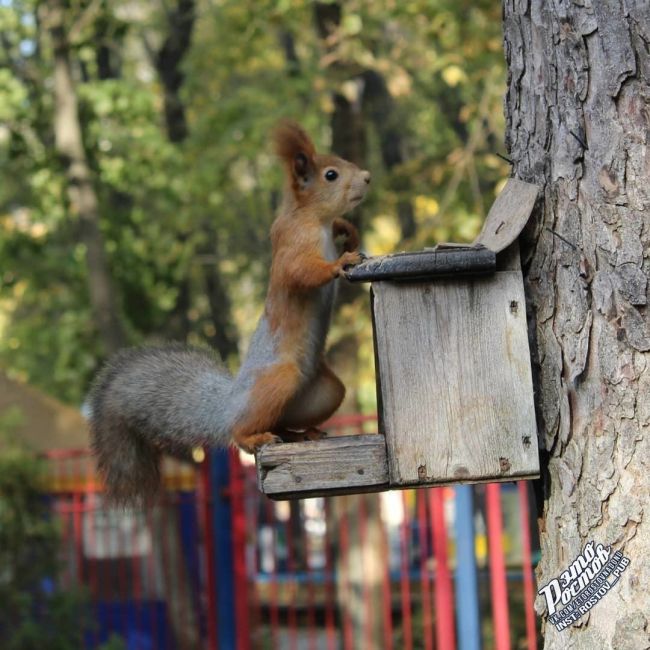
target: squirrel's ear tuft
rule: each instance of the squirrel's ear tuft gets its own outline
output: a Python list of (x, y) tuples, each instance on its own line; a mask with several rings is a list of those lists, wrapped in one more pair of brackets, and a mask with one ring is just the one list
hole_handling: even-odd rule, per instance
[(294, 185), (303, 186), (309, 181), (315, 170), (315, 149), (311, 140), (304, 130), (295, 122), (286, 120), (279, 123), (273, 132), (273, 137), (276, 153), (286, 166), (294, 180)]

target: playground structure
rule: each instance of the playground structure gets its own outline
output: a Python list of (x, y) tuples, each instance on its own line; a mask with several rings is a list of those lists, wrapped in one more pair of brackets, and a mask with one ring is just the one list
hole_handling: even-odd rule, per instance
[[(165, 494), (148, 512), (106, 509), (88, 451), (49, 452), (51, 508), (61, 520), (64, 557), (62, 585), (84, 585), (89, 592), (92, 627), (87, 636), (87, 647), (93, 648), (116, 632), (131, 650), (324, 649), (369, 647), (378, 627), (387, 649), (484, 648), (536, 647), (528, 490), (526, 483), (396, 491), (362, 496), (317, 498), (275, 504), (257, 491), (254, 465), (244, 464), (234, 451), (211, 453), (195, 469), (189, 466), (167, 478)], [(327, 426), (331, 433), (362, 433), (376, 429), (375, 417), (349, 416), (335, 419)], [(367, 554), (381, 558), (382, 575), (373, 583), (363, 579)]]

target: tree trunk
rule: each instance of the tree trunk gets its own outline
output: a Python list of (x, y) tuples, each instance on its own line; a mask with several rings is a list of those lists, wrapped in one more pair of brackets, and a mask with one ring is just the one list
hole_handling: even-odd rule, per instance
[(232, 305), (231, 300), (218, 267), (218, 236), (215, 227), (210, 223), (205, 223), (203, 227), (206, 239), (202, 252), (207, 256), (215, 257), (214, 262), (209, 262), (209, 266), (203, 270), (205, 290), (208, 300), (212, 322), (214, 326), (214, 333), (207, 338), (211, 346), (216, 349), (224, 362), (233, 357), (237, 357), (238, 349), (238, 341), (237, 332), (231, 320)]
[(97, 195), (93, 183), (92, 175), (83, 143), (81, 119), (79, 115), (77, 93), (70, 62), (70, 47), (66, 35), (64, 3), (60, 0), (52, 0), (43, 6), (44, 19), (51, 36), (54, 59), (54, 84), (55, 110), (54, 125), (56, 148), (62, 158), (67, 178), (67, 191), (71, 212), (79, 221), (79, 237), (85, 247), (90, 297), (95, 323), (103, 341), (107, 353), (113, 353), (124, 345), (125, 337), (119, 315), (119, 311), (99, 223), (100, 219)]
[(168, 15), (168, 33), (155, 59), (155, 65), (164, 89), (164, 102), (165, 122), (169, 140), (174, 143), (182, 142), (188, 135), (185, 107), (180, 96), (180, 90), (185, 76), (180, 65), (189, 48), (195, 20), (195, 0), (178, 0), (176, 5)]
[[(650, 455), (650, 325), (647, 311), (650, 238), (650, 165), (647, 150), (650, 121), (650, 59), (650, 6), (646, 0), (599, 0), (593, 3), (504, 1), (505, 50), (509, 71), (506, 103), (507, 142), (516, 177), (540, 185), (543, 197), (524, 238), (522, 252), (536, 343), (536, 371), (538, 383), (538, 423), (545, 465), (540, 533), (542, 559), (537, 573), (540, 587), (566, 570), (588, 541), (610, 545), (632, 560), (617, 584), (577, 623), (560, 632), (547, 620), (544, 626), (545, 648), (609, 648), (633, 650), (650, 647), (650, 516), (643, 512), (650, 502), (648, 462)], [(541, 597), (536, 604), (540, 613), (547, 611)]]

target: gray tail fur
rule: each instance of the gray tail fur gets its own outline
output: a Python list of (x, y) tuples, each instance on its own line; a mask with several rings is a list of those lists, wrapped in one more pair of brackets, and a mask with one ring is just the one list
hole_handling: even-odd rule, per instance
[(112, 357), (94, 381), (89, 396), (91, 442), (99, 471), (105, 482), (107, 495), (112, 501), (123, 504), (151, 500), (160, 487), (160, 459), (163, 451), (182, 458), (190, 458), (192, 448), (201, 445), (227, 445), (230, 435), (232, 378), (224, 368), (216, 355), (208, 350), (172, 345), (123, 350)]

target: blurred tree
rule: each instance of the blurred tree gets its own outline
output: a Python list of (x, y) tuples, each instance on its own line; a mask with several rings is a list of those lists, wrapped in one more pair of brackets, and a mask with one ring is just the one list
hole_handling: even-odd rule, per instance
[[(354, 219), (361, 225), (365, 249), (373, 255), (450, 240), (470, 241), (480, 227), (482, 216), (510, 169), (497, 155), (503, 134), (502, 99), (505, 78), (501, 38), (501, 5), (493, 0), (349, 0), (345, 3), (301, 0), (181, 0), (168, 1), (109, 0), (13, 0), (0, 8), (0, 363), (60, 398), (79, 404), (89, 379), (106, 353), (123, 342), (174, 338), (213, 345), (232, 366), (253, 329), (261, 308), (270, 259), (268, 230), (279, 200), (282, 173), (271, 155), (268, 134), (274, 123), (285, 115), (301, 120), (321, 150), (332, 149), (373, 171), (372, 192)], [(343, 300), (330, 334), (334, 360), (349, 386), (348, 409), (376, 409), (371, 328), (365, 290), (342, 287)], [(82, 184), (55, 152), (57, 107), (51, 94), (63, 69), (76, 101), (75, 159), (84, 162)], [(86, 189), (92, 227), (85, 235), (73, 226), (74, 196)], [(65, 8), (61, 30), (51, 30), (51, 10)], [(366, 544), (378, 546), (373, 527), (366, 530)], [(371, 522), (375, 500), (363, 501)], [(86, 287), (101, 279), (89, 297)]]
[(69, 24), (65, 3), (61, 0), (51, 0), (41, 5), (40, 17), (50, 36), (53, 61), (53, 85), (55, 102), (53, 114), (55, 145), (65, 171), (69, 214), (77, 220), (73, 227), (77, 232), (78, 241), (84, 246), (89, 290), (89, 300), (96, 325), (107, 353), (114, 353), (124, 345), (125, 339), (111, 274), (105, 252), (104, 238), (100, 230), (100, 207), (83, 141), (83, 134), (78, 105), (78, 97), (70, 60), (71, 41), (86, 13), (81, 13), (76, 22)]
[[(282, 116), (299, 117), (323, 149), (333, 148), (366, 164), (373, 171), (373, 189), (363, 209), (363, 237), (369, 253), (385, 253), (398, 247), (428, 245), (439, 240), (471, 240), (508, 166), (494, 154), (501, 140), (503, 73), (498, 3), (443, 0), (375, 3), (367, 0), (336, 3), (293, 1), (178, 0), (172, 3), (84, 1), (66, 4), (69, 69), (78, 102), (79, 127), (97, 205), (97, 240), (104, 239), (105, 261), (114, 289), (113, 307), (102, 311), (102, 318), (120, 318), (127, 341), (172, 337), (213, 344), (233, 364), (240, 339), (245, 346), (261, 306), (269, 259), (268, 232), (283, 181), (268, 147), (269, 128)], [(69, 178), (55, 151), (53, 87), (55, 54), (38, 6), (56, 6), (31, 0), (19, 0), (0, 6), (0, 160), (0, 255), (0, 359), (8, 368), (68, 401), (80, 401), (88, 379), (106, 351), (86, 288), (90, 281), (87, 247), (70, 219)], [(363, 292), (341, 310), (332, 330), (333, 345), (354, 333), (361, 360), (352, 371), (354, 405), (374, 409), (370, 326)]]

